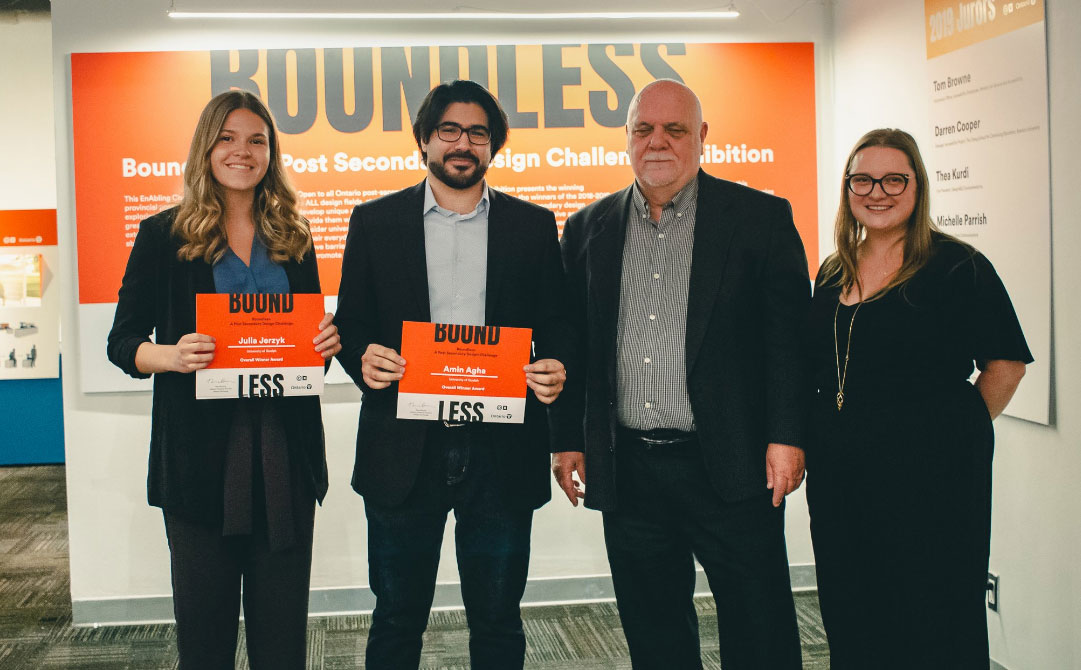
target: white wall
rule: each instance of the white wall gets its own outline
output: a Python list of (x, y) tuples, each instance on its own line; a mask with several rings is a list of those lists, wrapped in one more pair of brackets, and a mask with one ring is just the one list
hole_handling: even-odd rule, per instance
[[(1072, 341), (1081, 331), (1081, 309), (1071, 291), (1059, 289), (1054, 297), (1055, 367), (1064, 372), (1053, 383), (1058, 413), (1050, 429), (1005, 417), (996, 421), (997, 445), (991, 567), (1001, 575), (1001, 612), (990, 617), (993, 658), (1013, 670), (1081, 667), (1081, 611), (1077, 602), (1081, 589), (1081, 507), (1075, 486), (1081, 467), (1081, 418), (1072, 411), (1081, 403), (1081, 353)], [(53, 207), (51, 99), (56, 95), (58, 207), (64, 260), (74, 269), (74, 211), (70, 153), (70, 108), (67, 54), (74, 51), (145, 50), (461, 42), (487, 38), (483, 35), (446, 37), (436, 26), (376, 28), (306, 24), (282, 26), (175, 24), (162, 18), (167, 2), (144, 2), (53, 0), (54, 44), (50, 58), (48, 19), (27, 17), (0, 19), (0, 60), (20, 63), (0, 76), (0, 148), (0, 207)], [(637, 27), (623, 36), (629, 41), (675, 37), (688, 41), (815, 41), (818, 64), (821, 240), (824, 255), (831, 247), (829, 225), (836, 202), (841, 164), (853, 141), (867, 129), (887, 125), (909, 129), (923, 145), (929, 146), (921, 0), (886, 2), (836, 0), (832, 27), (819, 2), (807, 6), (777, 25), (741, 1), (744, 19), (715, 31), (699, 26)], [(149, 432), (149, 395), (83, 396), (73, 375), (65, 382), (73, 599), (106, 598), (169, 593), (168, 562), (159, 513), (145, 506), (146, 443)], [(1049, 57), (1052, 172), (1053, 285), (1067, 288), (1081, 284), (1081, 230), (1074, 224), (1081, 206), (1074, 147), (1081, 146), (1081, 73), (1081, 5), (1052, 1), (1047, 8)], [(356, 391), (335, 387), (324, 400), (332, 490), (318, 518), (314, 585), (365, 585), (364, 533), (361, 502), (348, 488), (357, 405)], [(607, 573), (596, 514), (570, 510), (557, 499), (537, 515), (532, 576), (559, 576)], [(792, 563), (811, 562), (802, 495), (797, 493), (789, 509), (789, 546)], [(556, 33), (502, 26), (499, 41), (585, 41), (601, 32), (597, 25)], [(77, 336), (73, 296), (64, 311), (68, 348)], [(762, 3), (775, 19), (799, 2)], [(48, 89), (50, 61), (56, 73), (55, 87)], [(444, 565), (440, 579), (453, 580), (453, 570)], [(76, 296), (73, 272), (65, 291)]]
[(828, 195), (823, 201), (828, 212), (820, 220), (820, 255), (823, 259), (834, 250), (832, 217), (836, 214), (845, 159), (855, 142), (868, 130), (881, 127), (901, 128), (910, 132), (921, 146), (929, 146), (927, 105), (925, 92), (926, 66), (924, 57), (923, 0), (906, 0), (899, 2), (861, 2), (857, 0), (839, 0), (834, 4), (833, 77), (833, 99), (829, 105), (834, 131), (832, 147), (823, 145), (822, 154), (828, 157), (828, 167), (819, 177)]
[(1002, 606), (999, 615), (991, 617), (992, 656), (1013, 670), (1081, 667), (1081, 500), (1078, 494), (1077, 473), (1081, 473), (1081, 394), (1081, 349), (1074, 339), (1081, 335), (1081, 309), (1075, 289), (1081, 284), (1081, 231), (1077, 225), (1081, 202), (1076, 151), (1081, 144), (1081, 71), (1081, 4), (1074, 2), (1047, 2), (1048, 27), (1052, 219), (1053, 347), (1052, 395), (1058, 408), (1051, 429), (1019, 421), (1007, 421), (997, 427), (998, 441), (993, 512), (991, 569), (1001, 575)]
[[(1081, 3), (1061, 1), (1047, 3), (1049, 67), (1052, 224), (1053, 321), (1053, 365), (1061, 374), (1053, 380), (1052, 396), (1058, 409), (1050, 428), (1003, 416), (995, 422), (997, 440), (994, 482), (991, 570), (1000, 574), (1000, 611), (989, 615), (992, 659), (1011, 670), (1049, 670), (1081, 668), (1081, 522), (1081, 501), (1076, 484), (1081, 467), (1081, 416), (1075, 411), (1081, 404), (1081, 350), (1073, 340), (1081, 333), (1081, 309), (1073, 289), (1081, 283), (1081, 232), (1076, 223), (1081, 206), (1076, 148), (1081, 145), (1081, 73)], [(835, 132), (833, 182), (838, 185), (844, 158), (856, 139), (869, 128), (891, 126), (909, 129), (923, 146), (930, 147), (922, 0), (904, 0), (889, 3), (860, 0), (837, 0), (834, 11), (835, 49)], [(884, 598), (904, 597), (884, 591)]]
[(0, 152), (0, 210), (30, 209), (54, 209), (56, 204), (51, 39), (50, 21), (48, 14), (0, 13), (0, 60), (4, 71), (0, 79)]
[[(824, 3), (799, 0), (741, 1), (744, 16), (734, 23), (640, 22), (628, 25), (603, 22), (530, 26), (506, 23), (477, 26), (470, 32), (449, 33), (446, 24), (289, 21), (285, 23), (178, 21), (165, 18), (168, 0), (56, 0), (52, 3), (57, 155), (58, 212), (63, 258), (73, 269), (76, 265), (71, 126), (69, 53), (75, 52), (134, 51), (343, 46), (362, 44), (533, 43), (567, 43), (617, 39), (629, 42), (674, 40), (690, 42), (745, 41), (812, 41), (816, 43), (820, 147), (832, 147), (831, 122), (820, 101), (830, 99), (827, 51), (831, 26)], [(146, 507), (145, 486), (150, 407), (150, 394), (81, 394), (77, 368), (64, 379), (72, 596), (74, 602), (169, 594), (170, 588), (167, 550), (159, 511)], [(359, 396), (355, 388), (334, 387), (323, 398), (331, 490), (317, 516), (312, 587), (366, 586), (367, 582), (365, 531), (361, 500), (349, 489)], [(598, 514), (571, 507), (558, 497), (536, 515), (530, 579), (608, 574)], [(813, 563), (807, 525), (806, 507), (801, 490), (789, 498), (789, 553), (792, 564)], [(66, 279), (70, 301), (65, 307), (65, 352), (74, 354), (79, 335), (75, 312), (75, 272)], [(445, 549), (439, 581), (457, 581), (452, 552)], [(272, 7), (266, 1), (232, 0), (231, 7)], [(503, 9), (533, 9), (533, 3), (522, 0), (501, 5)], [(179, 4), (184, 10), (198, 3)]]

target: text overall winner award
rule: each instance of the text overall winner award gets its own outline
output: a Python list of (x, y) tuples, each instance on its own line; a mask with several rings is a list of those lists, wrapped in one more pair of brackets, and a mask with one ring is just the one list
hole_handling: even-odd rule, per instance
[(196, 371), (196, 399), (318, 395), (322, 393), (324, 382), (324, 359), (314, 348), (313, 340), (318, 333), (318, 325), (325, 313), (323, 296), (319, 294), (197, 294), (196, 299), (196, 332), (214, 337), (216, 343), (213, 360), (207, 368)]
[(491, 326), (473, 326), (416, 322), (403, 322), (401, 354), (406, 361), (405, 373), (399, 384), (397, 418), (498, 423), (520, 423), (524, 421), (526, 389), (524, 366), (529, 364), (532, 329)]

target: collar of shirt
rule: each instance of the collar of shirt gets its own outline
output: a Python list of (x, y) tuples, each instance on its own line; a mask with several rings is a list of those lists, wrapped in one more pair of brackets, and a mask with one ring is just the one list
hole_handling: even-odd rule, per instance
[[(673, 198), (670, 202), (665, 204), (663, 209), (672, 209), (677, 213), (681, 214), (696, 203), (698, 188), (698, 178), (696, 174)], [(636, 179), (632, 187), (632, 201), (637, 219), (647, 219), (652, 223), (649, 205), (644, 196)]]
[(437, 203), (429, 182), (425, 179), (425, 197), (422, 211), (422, 215), (426, 215), (433, 210), (434, 210), (444, 217), (450, 219), (457, 221), (465, 221), (487, 213), (489, 206), (489, 196), (486, 182), (482, 182), (482, 195), (473, 211), (465, 214), (457, 213), (439, 206)]

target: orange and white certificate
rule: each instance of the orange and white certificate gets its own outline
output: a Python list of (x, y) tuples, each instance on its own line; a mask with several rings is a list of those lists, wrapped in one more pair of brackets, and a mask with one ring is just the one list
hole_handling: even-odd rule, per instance
[(196, 331), (215, 338), (214, 358), (207, 368), (196, 371), (196, 399), (203, 399), (318, 395), (322, 393), (324, 382), (324, 359), (314, 348), (313, 340), (318, 333), (318, 325), (325, 313), (323, 296), (319, 294), (196, 294)]
[(532, 339), (532, 329), (491, 326), (475, 326), (418, 322), (403, 322), (401, 355), (406, 361), (405, 372), (399, 383), (397, 418), (410, 419), (500, 423), (523, 423), (527, 388), (523, 367), (529, 363)]

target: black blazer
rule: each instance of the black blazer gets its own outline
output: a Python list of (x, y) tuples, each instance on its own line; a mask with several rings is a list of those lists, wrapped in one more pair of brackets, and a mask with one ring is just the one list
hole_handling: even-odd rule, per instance
[[(424, 181), (417, 185), (356, 207), (352, 213), (344, 256), (336, 319), (343, 347), (337, 359), (364, 392), (359, 421), (352, 487), (367, 499), (385, 507), (402, 503), (416, 481), (427, 430), (435, 422), (396, 419), (397, 384), (376, 391), (363, 384), (361, 356), (372, 342), (400, 351), (402, 321), (431, 321), (423, 223)], [(563, 304), (565, 287), (553, 214), (546, 209), (489, 189), (489, 207), (485, 320), (487, 325), (533, 328), (534, 359), (554, 358), (568, 365), (570, 337)], [(503, 487), (503, 499), (511, 505), (534, 510), (550, 499), (549, 466), (550, 443), (547, 408), (528, 391), (524, 424), (487, 424), (482, 427), (497, 449), (499, 475), (491, 485)]]
[[(769, 442), (803, 445), (806, 408), (810, 396), (798, 331), (809, 305), (810, 287), (806, 257), (787, 201), (698, 171), (699, 188), (687, 312), (686, 353), (688, 390), (709, 477), (723, 500), (736, 501), (766, 492), (765, 452)], [(630, 186), (584, 208), (570, 217), (563, 232), (562, 251), (571, 297), (571, 307), (585, 369), (569, 375), (559, 419), (564, 445), (586, 452), (586, 505), (595, 509), (610, 510), (618, 503), (613, 455), (617, 420), (616, 397), (616, 349), (622, 263), (626, 225), (632, 204)]]
[[(227, 399), (195, 400), (194, 374), (168, 372), (154, 374), (152, 420), (148, 484), (148, 502), (178, 516), (209, 524), (220, 523), (223, 515), (224, 456), (236, 400)], [(177, 258), (178, 241), (170, 234), (176, 211), (174, 207), (142, 221), (124, 274), (113, 324), (108, 337), (108, 359), (134, 378), (150, 377), (135, 368), (135, 353), (141, 343), (149, 342), (153, 330), (157, 344), (175, 344), (181, 336), (195, 331), (195, 294), (215, 292), (212, 267), (201, 260), (183, 262)], [(317, 396), (265, 399), (282, 418), (292, 466), (298, 470), (321, 502), (327, 490), (327, 474), (319, 400)], [(299, 264), (293, 260), (284, 264), (291, 290), (296, 293), (320, 293), (315, 255), (312, 249)]]

